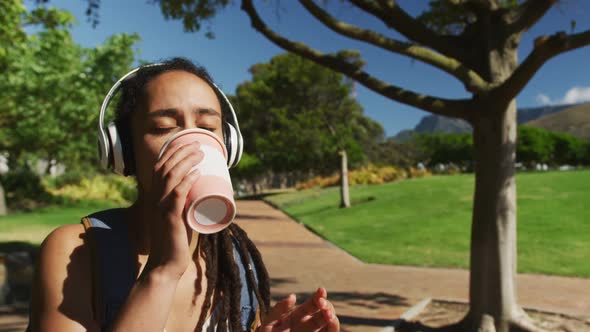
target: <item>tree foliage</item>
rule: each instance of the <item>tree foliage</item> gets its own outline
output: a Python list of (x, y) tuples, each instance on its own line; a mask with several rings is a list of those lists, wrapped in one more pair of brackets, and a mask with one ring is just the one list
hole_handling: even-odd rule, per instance
[[(587, 149), (590, 144), (590, 140), (585, 140), (568, 134), (551, 132), (544, 129), (528, 126), (519, 126), (518, 131), (519, 139), (517, 145), (517, 151), (518, 161), (530, 165), (537, 163), (546, 163), (552, 165), (590, 165), (590, 155)], [(394, 156), (405, 151), (410, 151), (414, 153), (407, 156), (411, 166), (421, 162), (431, 167), (437, 164), (448, 164), (452, 163), (458, 166), (470, 166), (474, 160), (474, 146), (471, 134), (451, 134), (435, 133), (433, 134), (423, 134), (415, 135), (412, 140), (404, 143), (388, 144), (390, 151), (381, 155)], [(395, 164), (405, 166), (403, 159), (392, 162)]]
[[(1, 61), (6, 70), (0, 85), (0, 121), (3, 129), (0, 135), (0, 151), (8, 156), (12, 168), (25, 166), (36, 160), (44, 160), (71, 168), (87, 167), (94, 164), (96, 149), (96, 130), (98, 113), (103, 96), (116, 79), (129, 68), (135, 57), (133, 46), (139, 39), (137, 35), (120, 34), (109, 37), (103, 45), (93, 48), (85, 48), (75, 43), (69, 30), (74, 22), (73, 16), (68, 12), (52, 8), (39, 7), (29, 12), (25, 12), (20, 1), (14, 1), (11, 14), (19, 13), (13, 18), (12, 35), (6, 35), (1, 54), (5, 54)], [(23, 28), (28, 25), (35, 25), (33, 32), (27, 34)]]
[(451, 163), (458, 165), (466, 166), (472, 163), (474, 159), (474, 155), (473, 140), (471, 134), (443, 134), (437, 133), (425, 135), (427, 134), (418, 135), (414, 138), (414, 142), (422, 152), (423, 162), (431, 166), (438, 164), (446, 164)]
[(256, 168), (278, 172), (297, 172), (323, 174), (335, 171), (338, 167), (338, 151), (344, 149), (348, 152), (352, 165), (366, 160), (364, 151), (383, 138), (383, 129), (380, 125), (364, 115), (361, 107), (351, 95), (351, 84), (345, 81), (342, 75), (324, 68), (312, 62), (290, 54), (283, 54), (274, 57), (267, 63), (256, 64), (250, 68), (252, 79), (239, 85), (233, 100), (238, 109), (241, 129), (245, 140), (244, 144), (246, 153), (257, 158)]

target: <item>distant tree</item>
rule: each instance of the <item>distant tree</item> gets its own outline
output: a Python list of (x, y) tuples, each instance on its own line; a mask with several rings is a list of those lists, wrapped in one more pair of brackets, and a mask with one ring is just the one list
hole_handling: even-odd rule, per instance
[(582, 148), (582, 163), (586, 165), (590, 165), (590, 139), (587, 139)]
[(543, 129), (529, 126), (520, 126), (518, 131), (519, 137), (517, 148), (517, 155), (519, 161), (530, 164), (533, 163), (547, 163), (552, 159), (553, 145), (553, 141), (551, 133)]
[[(240, 179), (248, 181), (251, 187), (250, 191), (254, 193), (258, 193), (258, 189), (257, 182), (258, 180), (264, 172), (264, 168), (259, 158), (249, 153), (244, 152), (238, 165), (232, 170), (231, 174), (232, 178)], [(231, 182), (236, 183), (236, 180)]]
[(239, 85), (233, 99), (239, 110), (240, 123), (245, 141), (245, 150), (259, 160), (259, 167), (267, 171), (294, 173), (304, 176), (312, 174), (327, 174), (339, 169), (339, 158), (348, 158), (353, 165), (362, 162), (365, 157), (364, 150), (383, 137), (383, 127), (363, 115), (362, 107), (351, 95), (351, 87), (341, 75), (305, 59), (289, 54), (274, 56), (269, 62), (255, 65), (251, 67), (252, 79)]
[(584, 155), (585, 141), (572, 135), (563, 133), (552, 133), (552, 144), (553, 148), (552, 155), (552, 162), (559, 165), (575, 165), (584, 163)]
[(452, 163), (462, 167), (472, 163), (474, 159), (473, 142), (471, 134), (450, 134), (436, 133), (434, 134), (418, 134), (414, 139), (415, 143), (423, 153), (424, 160), (431, 166), (438, 164), (445, 164)]
[(415, 167), (418, 163), (423, 162), (426, 158), (425, 153), (414, 140), (410, 140), (399, 142), (394, 138), (388, 138), (380, 143), (369, 151), (368, 159), (374, 164), (379, 165), (392, 165), (405, 168)]

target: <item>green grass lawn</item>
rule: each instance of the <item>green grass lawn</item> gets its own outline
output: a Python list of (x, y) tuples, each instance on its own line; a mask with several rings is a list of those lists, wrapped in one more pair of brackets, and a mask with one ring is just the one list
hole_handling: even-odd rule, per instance
[(96, 202), (94, 203), (85, 203), (77, 205), (64, 207), (53, 207), (40, 209), (33, 212), (14, 213), (7, 216), (0, 217), (0, 243), (15, 242), (28, 242), (36, 245), (40, 244), (47, 235), (54, 229), (59, 226), (67, 224), (79, 223), (81, 218), (93, 212), (115, 206), (111, 203), (105, 202)]
[[(351, 188), (351, 199), (355, 205), (348, 209), (339, 209), (339, 188), (318, 189), (268, 196), (267, 199), (335, 244), (364, 261), (375, 263), (468, 268), (472, 198), (474, 185), (474, 175), (438, 176), (373, 186), (358, 186)], [(517, 175), (518, 209), (518, 270), (524, 272), (590, 277), (590, 170), (564, 172), (524, 173)]]

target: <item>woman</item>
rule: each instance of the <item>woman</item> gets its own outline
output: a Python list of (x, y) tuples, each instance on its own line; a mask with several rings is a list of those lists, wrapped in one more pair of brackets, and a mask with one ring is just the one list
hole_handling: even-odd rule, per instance
[[(227, 137), (228, 102), (204, 70), (183, 59), (176, 58), (160, 64), (142, 67), (129, 78), (122, 81), (122, 91), (117, 110), (115, 127), (123, 147), (124, 174), (136, 176), (139, 197), (130, 207), (102, 212), (85, 219), (83, 224), (62, 226), (51, 233), (43, 243), (33, 289), (30, 326), (33, 331), (177, 331), (240, 331), (245, 329), (262, 332), (279, 331), (339, 331), (339, 322), (323, 288), (318, 289), (309, 300), (297, 307), (295, 296), (291, 295), (270, 308), (269, 279), (257, 249), (240, 228), (234, 224), (218, 233), (209, 235), (198, 234), (186, 226), (182, 214), (188, 190), (198, 177), (199, 173), (188, 171), (204, 157), (197, 144), (183, 145), (168, 149), (158, 160), (158, 154), (166, 139), (179, 131), (196, 127), (212, 131), (220, 137)], [(106, 279), (115, 276), (113, 284), (125, 279), (122, 270), (132, 271), (131, 280), (120, 303), (104, 303)], [(250, 291), (243, 292), (246, 284), (252, 289), (254, 308), (251, 313), (239, 304)], [(120, 223), (109, 221), (108, 233), (102, 232), (100, 218), (119, 219)], [(118, 234), (123, 240), (118, 245), (128, 249), (113, 249), (115, 229), (123, 229)], [(115, 252), (111, 261), (101, 258), (100, 250)]]

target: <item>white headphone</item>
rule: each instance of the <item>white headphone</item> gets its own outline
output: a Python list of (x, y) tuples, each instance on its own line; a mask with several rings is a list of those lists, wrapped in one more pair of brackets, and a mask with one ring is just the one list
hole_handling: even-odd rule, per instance
[[(104, 115), (109, 104), (113, 96), (118, 91), (125, 80), (134, 76), (137, 71), (149, 67), (154, 67), (164, 65), (163, 63), (156, 63), (146, 65), (133, 69), (118, 80), (112, 87), (107, 94), (100, 109), (98, 134), (98, 146), (100, 163), (104, 168), (111, 169), (118, 174), (125, 175), (125, 161), (121, 139), (114, 122), (110, 122), (105, 131), (104, 124)], [(230, 102), (224, 93), (212, 82), (208, 82), (218, 93), (221, 97), (220, 103), (224, 103), (230, 114), (223, 124), (224, 141), (228, 154), (228, 158), (227, 162), (228, 168), (236, 166), (241, 158), (243, 151), (243, 139), (239, 127), (235, 112)]]

